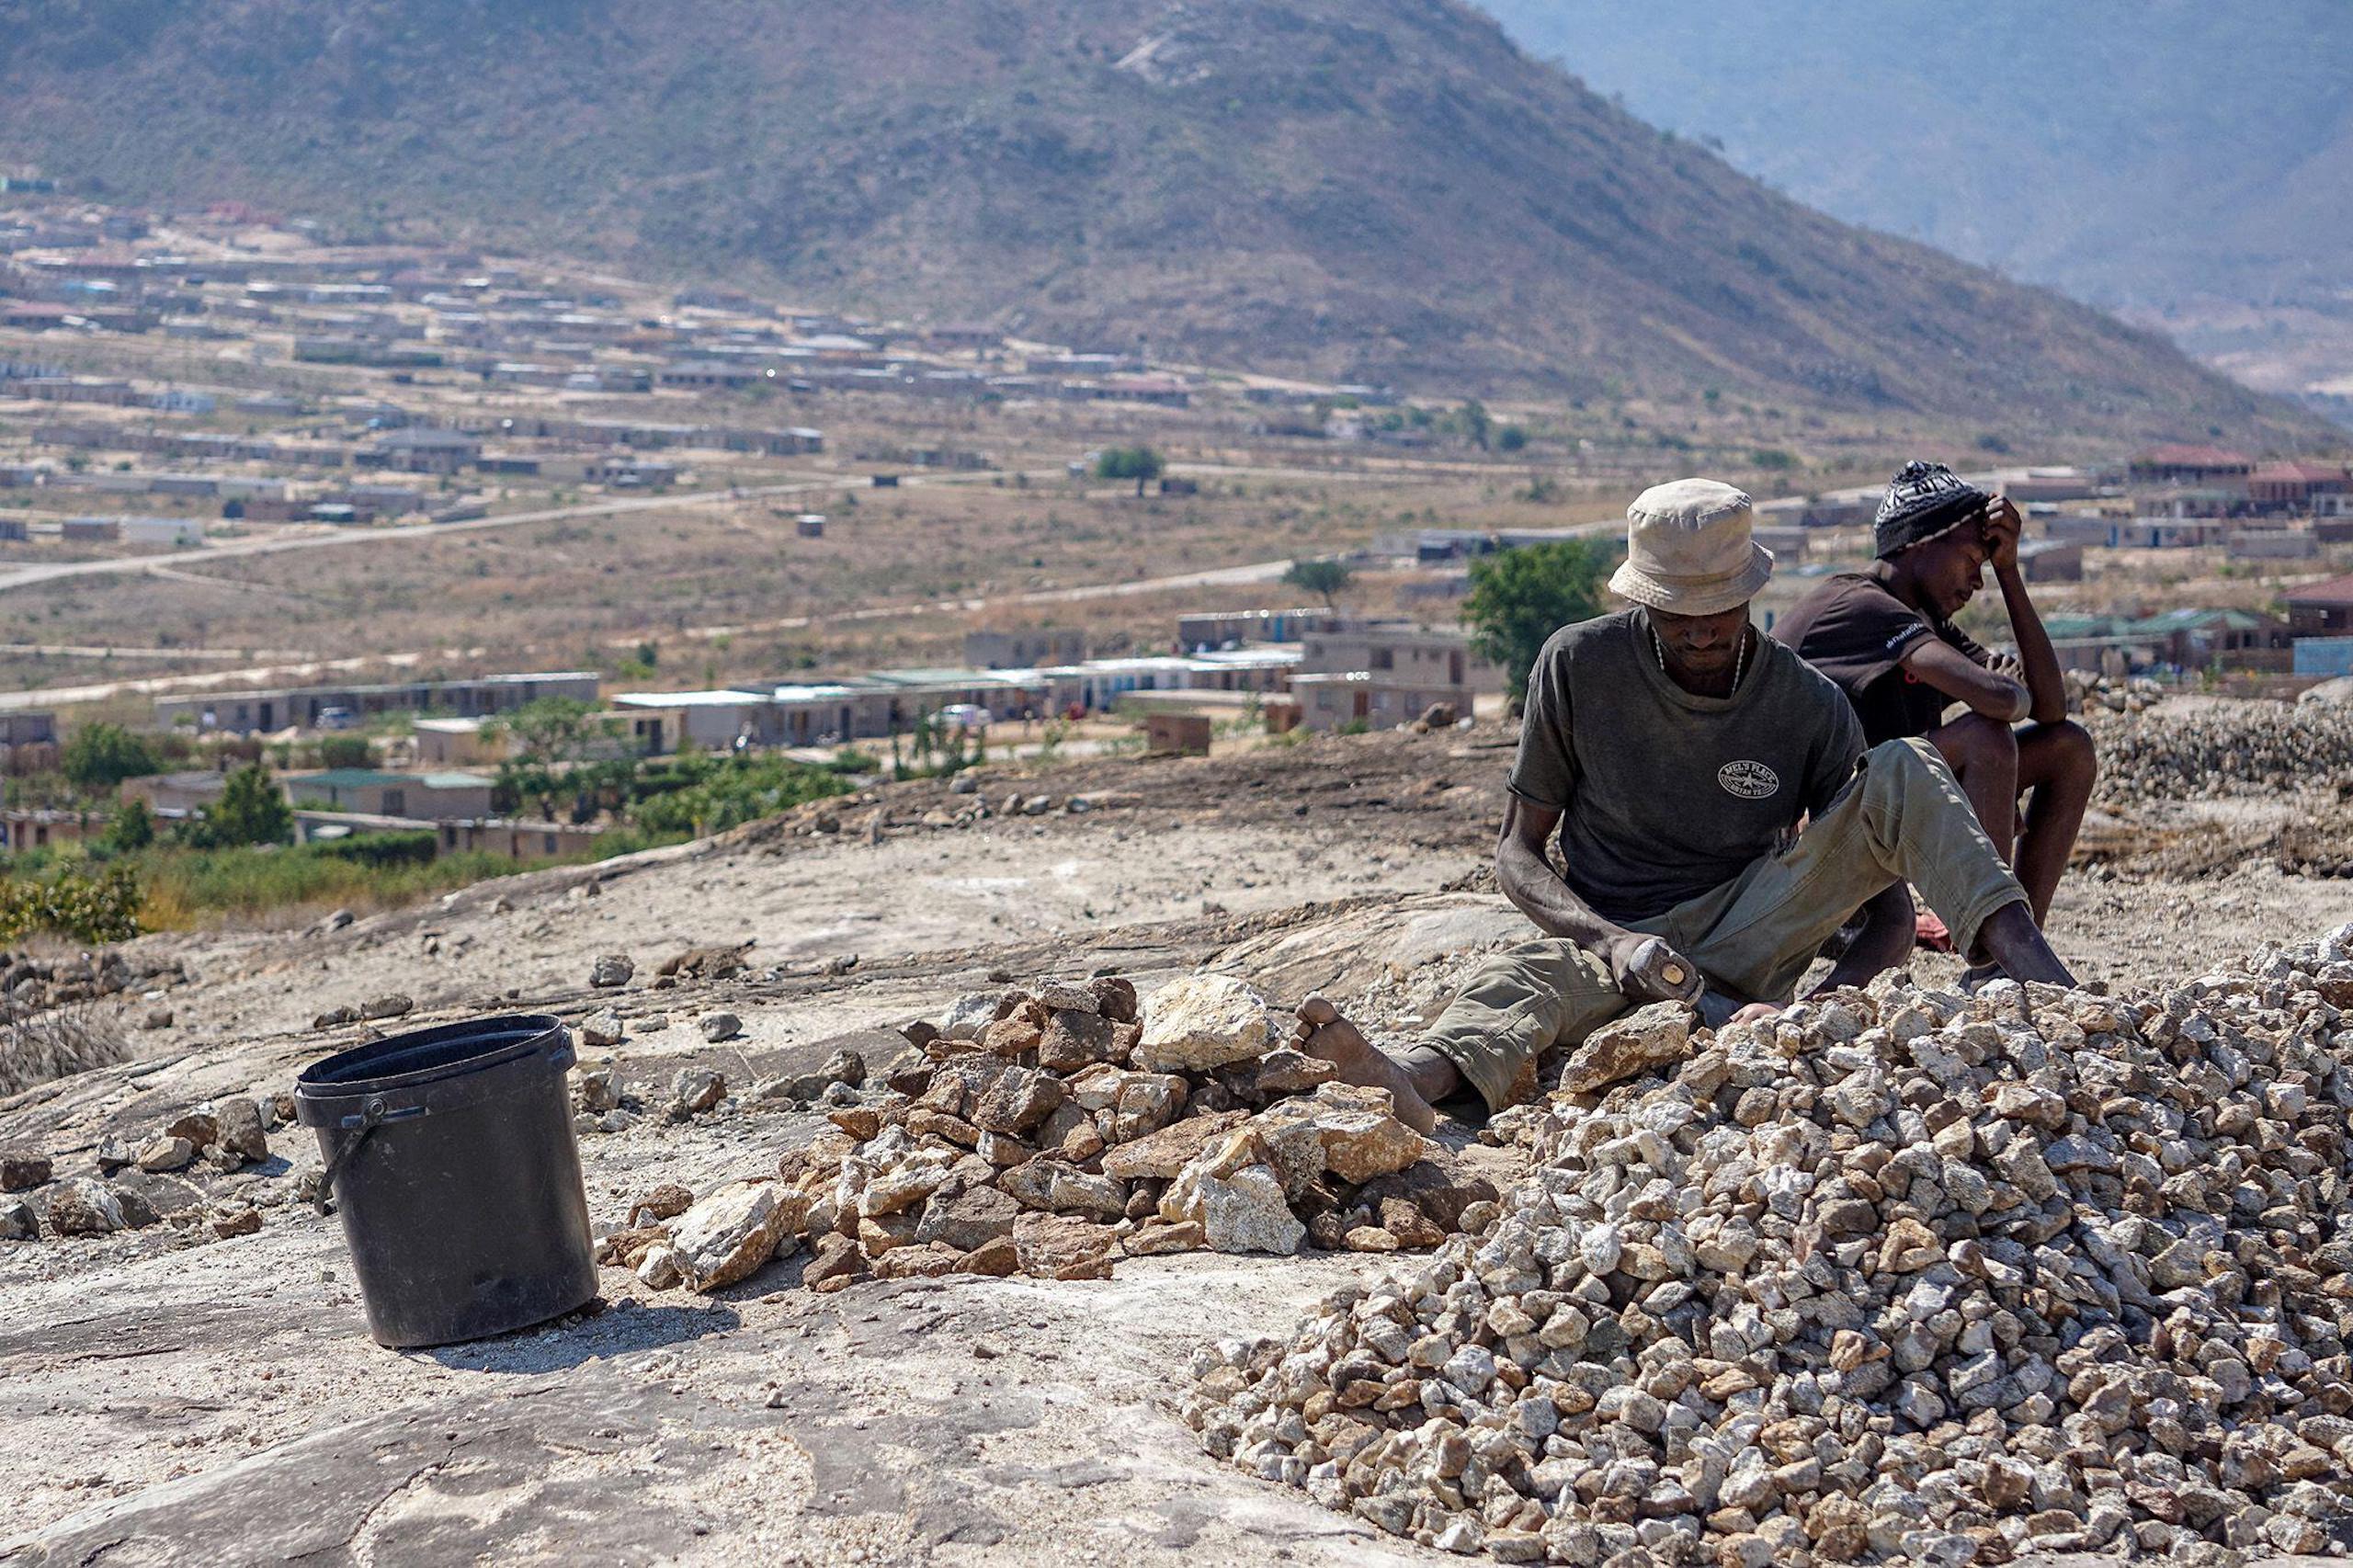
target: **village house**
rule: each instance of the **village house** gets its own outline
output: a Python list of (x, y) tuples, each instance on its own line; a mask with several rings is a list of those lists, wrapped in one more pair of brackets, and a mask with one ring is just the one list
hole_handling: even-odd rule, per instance
[(478, 462), (483, 447), (480, 438), (460, 431), (414, 427), (389, 431), (352, 456), (356, 466), (438, 474), (453, 474)]
[(179, 819), (192, 815), (218, 801), (225, 787), (225, 775), (216, 770), (185, 770), (126, 778), (118, 787), (119, 801), (141, 800), (155, 816), (166, 819)]
[(2209, 446), (2177, 444), (2158, 446), (2131, 459), (2129, 473), (2135, 483), (2200, 486), (2225, 484), (2243, 490), (2246, 477), (2256, 466), (2253, 459), (2231, 449)]
[(478, 717), (508, 711), (548, 698), (595, 704), (598, 698), (599, 677), (592, 671), (524, 673), (476, 677), (365, 685), (328, 686), (178, 695), (157, 699), (154, 710), (157, 727), (244, 733), (318, 727), (321, 713), (336, 709), (355, 722), (378, 713), (412, 712)]
[(2336, 636), (2353, 632), (2353, 575), (2347, 575), (2290, 591), (2284, 596), (2290, 633), (2295, 638)]
[(0, 849), (23, 852), (95, 837), (104, 831), (108, 818), (88, 812), (44, 809), (9, 808), (0, 811)]
[(2252, 470), (2246, 477), (2247, 498), (2252, 508), (2259, 512), (2302, 512), (2310, 510), (2315, 494), (2343, 495), (2353, 489), (2345, 466), (2292, 461), (2265, 463)]
[(1361, 671), (1299, 673), (1291, 676), (1291, 694), (1300, 706), (1303, 726), (1314, 733), (1327, 733), (1358, 725), (1375, 730), (1389, 729), (1415, 721), (1434, 704), (1453, 704), (1459, 716), (1467, 713), (1468, 693), (1460, 687), (1415, 685), (1413, 681)]
[(1303, 640), (1302, 674), (1362, 672), (1417, 689), (1449, 688), (1463, 699), (1472, 692), (1492, 692), (1503, 689), (1503, 672), (1472, 650), (1468, 635), (1459, 628), (1424, 628), (1404, 620), (1347, 619), (1337, 625), (1309, 633)]
[(417, 767), (440, 769), (460, 768), (503, 760), (510, 752), (508, 738), (504, 733), (487, 733), (482, 718), (424, 717), (413, 722), (411, 737), (415, 761)]
[(45, 771), (56, 766), (59, 753), (54, 712), (40, 710), (0, 712), (0, 771), (13, 777)]
[(491, 813), (494, 780), (486, 775), (466, 772), (398, 773), (362, 767), (347, 767), (286, 776), (281, 782), (288, 799), (295, 806), (368, 814), (432, 820), (486, 817)]

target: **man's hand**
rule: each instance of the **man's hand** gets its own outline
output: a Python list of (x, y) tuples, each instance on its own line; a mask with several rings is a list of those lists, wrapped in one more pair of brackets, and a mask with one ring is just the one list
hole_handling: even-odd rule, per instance
[(2002, 653), (1991, 656), (1987, 667), (1995, 673), (2025, 684), (2025, 671), (2023, 664), (2013, 654)]
[(1705, 984), (1697, 965), (1655, 937), (1629, 932), (1610, 941), (1605, 954), (1614, 983), (1622, 994), (1637, 1004), (1669, 1001), (1695, 1004)]
[(2018, 548), (2024, 522), (2015, 505), (2006, 496), (1996, 496), (1988, 502), (1981, 522), (1982, 536), (1989, 562), (1997, 574), (2015, 573), (2018, 568)]
[(1726, 1026), (1748, 1024), (1774, 1017), (1784, 1009), (1771, 1003), (1756, 1002), (1743, 1006), (1727, 1020)]

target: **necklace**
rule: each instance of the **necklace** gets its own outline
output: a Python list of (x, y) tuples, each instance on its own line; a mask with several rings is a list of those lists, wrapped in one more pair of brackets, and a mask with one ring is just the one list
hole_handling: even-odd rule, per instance
[[(1732, 685), (1732, 692), (1737, 694), (1745, 673), (1745, 662), (1752, 629), (1745, 626), (1743, 630), (1736, 657), (1734, 676)], [(1655, 657), (1663, 673), (1672, 676), (1664, 655), (1663, 645), (1654, 626), (1650, 631)]]

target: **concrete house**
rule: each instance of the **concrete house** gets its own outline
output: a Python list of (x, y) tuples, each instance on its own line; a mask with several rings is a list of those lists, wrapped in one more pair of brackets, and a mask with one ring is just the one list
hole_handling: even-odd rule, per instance
[(289, 799), (297, 807), (425, 820), (483, 818), (491, 815), (494, 781), (489, 776), (466, 772), (404, 774), (355, 767), (287, 777), (283, 784)]

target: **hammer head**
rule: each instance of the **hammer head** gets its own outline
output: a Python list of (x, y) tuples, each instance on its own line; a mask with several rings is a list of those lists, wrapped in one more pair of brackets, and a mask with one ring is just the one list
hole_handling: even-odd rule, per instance
[(1650, 937), (1636, 949), (1630, 968), (1653, 988), (1695, 1005), (1705, 990), (1704, 977), (1657, 937)]

